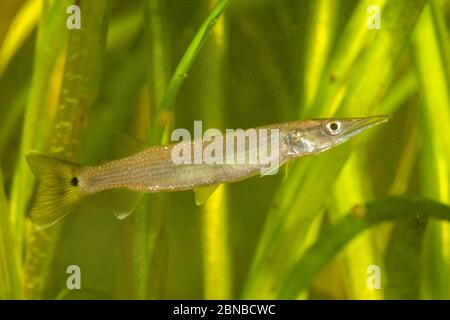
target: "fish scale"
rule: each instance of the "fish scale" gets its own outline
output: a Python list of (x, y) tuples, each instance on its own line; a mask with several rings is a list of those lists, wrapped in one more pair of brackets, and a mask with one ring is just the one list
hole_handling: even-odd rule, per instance
[[(344, 142), (366, 129), (387, 121), (391, 117), (385, 116), (372, 116), (360, 118), (315, 119), (282, 123), (256, 128), (249, 131), (237, 131), (224, 135), (222, 144), (216, 143), (212, 146), (213, 139), (186, 141), (166, 146), (151, 147), (130, 156), (95, 166), (81, 166), (56, 158), (31, 152), (27, 156), (27, 160), (32, 170), (40, 182), (38, 194), (30, 215), (31, 220), (38, 229), (50, 226), (77, 207), (81, 200), (100, 191), (112, 189), (126, 189), (140, 193), (147, 192), (180, 191), (194, 189), (208, 191), (201, 193), (205, 199), (196, 202), (201, 203), (209, 197), (217, 185), (239, 181), (260, 174), (275, 174), (280, 166), (293, 159), (320, 153)], [(222, 154), (224, 163), (177, 163), (173, 158), (173, 149), (183, 147), (193, 155), (198, 144), (203, 155), (213, 147), (215, 155)], [(238, 137), (243, 138), (246, 133), (255, 135), (260, 140), (253, 144), (244, 139), (240, 150), (236, 145), (232, 145), (234, 153), (234, 161), (240, 157), (245, 160), (241, 163), (228, 163), (226, 155), (227, 147), (227, 140), (236, 142)], [(274, 139), (275, 145), (272, 145), (272, 132), (278, 133)], [(125, 214), (118, 214), (121, 218), (132, 212), (128, 210)], [(271, 154), (266, 160), (260, 156)], [(254, 163), (249, 155), (254, 155)]]

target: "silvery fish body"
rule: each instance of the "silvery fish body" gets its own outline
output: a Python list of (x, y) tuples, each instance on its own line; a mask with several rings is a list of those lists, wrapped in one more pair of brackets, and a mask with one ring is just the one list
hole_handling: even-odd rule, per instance
[(387, 121), (390, 118), (384, 115), (360, 118), (316, 119), (290, 122), (243, 130), (235, 130), (222, 135), (216, 135), (190, 141), (184, 141), (166, 146), (151, 147), (130, 156), (95, 166), (81, 166), (48, 156), (31, 153), (27, 155), (28, 162), (34, 173), (41, 181), (40, 190), (31, 214), (31, 220), (39, 228), (49, 226), (68, 213), (85, 197), (109, 189), (126, 189), (138, 192), (182, 191), (238, 181), (259, 174), (263, 175), (276, 173), (279, 167), (292, 159), (304, 156), (317, 154), (344, 142), (368, 128)]

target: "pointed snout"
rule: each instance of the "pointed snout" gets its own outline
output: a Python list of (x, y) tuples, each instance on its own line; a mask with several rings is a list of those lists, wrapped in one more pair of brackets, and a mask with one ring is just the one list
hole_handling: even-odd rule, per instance
[(392, 116), (384, 115), (375, 115), (377, 116), (373, 116), (361, 118), (355, 118), (352, 124), (344, 128), (344, 135), (350, 135), (352, 136), (361, 132), (362, 131), (377, 125), (384, 123), (388, 121), (392, 118)]

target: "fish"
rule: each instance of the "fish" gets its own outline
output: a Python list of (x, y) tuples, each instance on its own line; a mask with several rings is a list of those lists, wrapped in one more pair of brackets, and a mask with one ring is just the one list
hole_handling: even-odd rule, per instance
[[(206, 201), (220, 184), (240, 181), (259, 174), (263, 175), (276, 173), (279, 167), (296, 158), (319, 154), (344, 142), (366, 130), (389, 120), (390, 116), (379, 115), (359, 118), (336, 118), (301, 120), (264, 126), (252, 129), (260, 140), (257, 144), (246, 141), (240, 149), (234, 146), (228, 151), (226, 141), (236, 141), (239, 131), (225, 134), (220, 142), (216, 143), (212, 156), (232, 150), (232, 161), (198, 162), (190, 162), (177, 163), (174, 159), (175, 150), (194, 150), (207, 151), (218, 136), (207, 139), (195, 139), (162, 146), (149, 146), (126, 157), (91, 166), (84, 166), (51, 156), (32, 151), (26, 155), (26, 159), (39, 184), (36, 196), (30, 214), (30, 220), (37, 229), (49, 227), (78, 207), (81, 202), (88, 197), (108, 190), (127, 191), (136, 194), (136, 199), (130, 200), (132, 204), (123, 209), (118, 209), (115, 213), (118, 218), (122, 219), (129, 215), (135, 208), (140, 195), (147, 193), (194, 190), (196, 202), (199, 206)], [(256, 160), (261, 160), (260, 146), (266, 144), (266, 161), (251, 161), (251, 154), (257, 154)], [(269, 132), (277, 132), (274, 139), (274, 135), (262, 134)], [(277, 164), (271, 167), (267, 164)]]

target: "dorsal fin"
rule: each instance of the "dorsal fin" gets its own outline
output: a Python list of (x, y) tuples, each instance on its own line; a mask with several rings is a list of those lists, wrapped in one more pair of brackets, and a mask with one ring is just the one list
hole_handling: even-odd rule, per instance
[(113, 133), (111, 148), (111, 152), (112, 158), (109, 160), (122, 158), (139, 152), (149, 147), (149, 145), (145, 142), (135, 138), (123, 133)]

